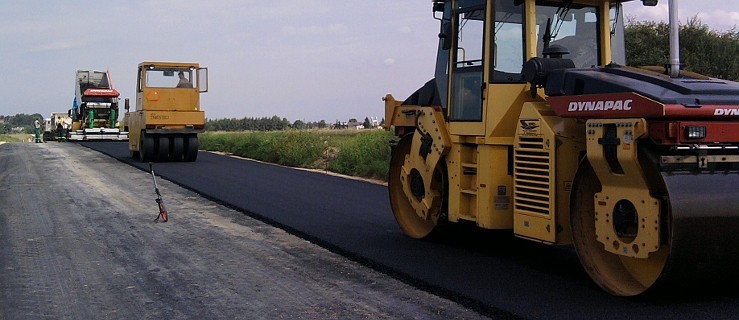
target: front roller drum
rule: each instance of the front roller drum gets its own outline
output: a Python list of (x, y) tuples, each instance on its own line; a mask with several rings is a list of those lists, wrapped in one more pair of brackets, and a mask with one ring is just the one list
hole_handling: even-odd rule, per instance
[[(647, 179), (652, 182), (652, 196), (663, 199), (660, 214), (660, 245), (657, 251), (649, 253), (648, 258), (638, 258), (609, 252), (596, 238), (595, 196), (601, 189), (601, 185), (589, 162), (584, 162), (575, 178), (572, 198), (571, 223), (575, 248), (583, 266), (594, 282), (606, 291), (617, 296), (635, 296), (670, 288), (684, 288), (736, 281), (738, 276), (733, 270), (739, 262), (739, 197), (736, 193), (739, 180), (739, 173), (697, 173), (683, 172), (661, 173), (653, 171)], [(614, 232), (624, 234), (624, 221), (613, 221)], [(640, 230), (629, 231), (629, 237), (635, 237)], [(634, 220), (639, 220), (639, 212), (635, 211), (632, 215)], [(620, 211), (629, 211), (634, 209), (619, 207)]]
[[(404, 172), (403, 167), (406, 162), (406, 157), (410, 155), (412, 147), (412, 139), (413, 135), (409, 134), (402, 138), (398, 143), (393, 152), (390, 164), (388, 185), (391, 207), (396, 220), (403, 232), (410, 237), (418, 239), (423, 238), (431, 234), (437, 226), (440, 212), (428, 212), (420, 214), (416, 211), (408, 198), (403, 185), (404, 181), (409, 184), (413, 194), (417, 197), (416, 201), (421, 201), (426, 193), (423, 181), (419, 174), (412, 172)], [(444, 192), (445, 188), (445, 176), (443, 168), (437, 168), (431, 186), (438, 192), (434, 192), (443, 200), (446, 195)], [(443, 205), (434, 210), (442, 211)]]

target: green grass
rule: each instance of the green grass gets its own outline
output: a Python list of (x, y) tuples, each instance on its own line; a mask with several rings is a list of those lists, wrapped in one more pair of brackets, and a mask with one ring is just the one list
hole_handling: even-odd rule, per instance
[(382, 130), (373, 130), (368, 132), (356, 135), (351, 139), (344, 140), (337, 147), (339, 151), (335, 159), (328, 164), (328, 170), (336, 172), (351, 175), (378, 179), (387, 181), (387, 176), (390, 157), (390, 147), (389, 142), (393, 137), (389, 132)]
[(390, 157), (389, 141), (393, 138), (391, 133), (381, 130), (289, 130), (287, 131), (257, 132), (209, 132), (199, 135), (200, 145), (202, 149), (229, 153), (234, 155), (288, 166), (327, 170), (342, 174), (383, 180), (387, 181), (387, 173)]
[(27, 134), (0, 134), (0, 141), (5, 142), (24, 142), (28, 140), (29, 135)]

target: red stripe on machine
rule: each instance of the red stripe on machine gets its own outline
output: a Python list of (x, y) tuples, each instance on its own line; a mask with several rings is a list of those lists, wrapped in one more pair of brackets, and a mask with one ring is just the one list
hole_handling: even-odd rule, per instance
[(109, 97), (117, 97), (120, 95), (118, 91), (114, 89), (95, 89), (91, 88), (84, 91), (83, 95), (88, 96)]
[(687, 107), (683, 105), (675, 104), (665, 105), (665, 115), (668, 117), (682, 117), (705, 118), (739, 118), (739, 106), (731, 105), (702, 105), (698, 107)]

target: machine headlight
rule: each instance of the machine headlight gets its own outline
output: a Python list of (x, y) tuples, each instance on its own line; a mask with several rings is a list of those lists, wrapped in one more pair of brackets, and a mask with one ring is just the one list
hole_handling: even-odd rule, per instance
[(685, 134), (687, 139), (704, 139), (706, 136), (707, 132), (707, 128), (704, 126), (686, 126), (685, 129)]

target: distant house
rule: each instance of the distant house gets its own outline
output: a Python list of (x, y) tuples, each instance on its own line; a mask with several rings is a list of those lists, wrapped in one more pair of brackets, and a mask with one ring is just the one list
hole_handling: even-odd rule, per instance
[(380, 125), (380, 121), (379, 121), (378, 117), (374, 116), (372, 117), (370, 117), (370, 121), (373, 128), (375, 128), (379, 126)]
[(364, 127), (362, 122), (357, 121), (357, 119), (353, 118), (347, 122), (347, 128), (350, 129), (357, 129), (355, 130), (363, 129)]
[(336, 123), (330, 125), (329, 128), (332, 129), (346, 129), (347, 127), (347, 123), (345, 122), (341, 122), (337, 121)]

